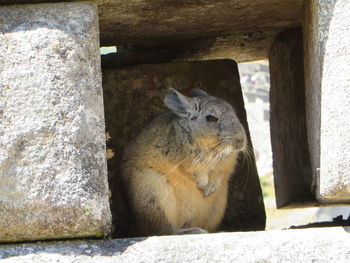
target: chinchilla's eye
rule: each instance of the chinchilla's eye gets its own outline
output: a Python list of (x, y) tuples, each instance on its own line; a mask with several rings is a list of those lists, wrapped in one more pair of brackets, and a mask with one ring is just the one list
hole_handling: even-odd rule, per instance
[(207, 115), (206, 117), (206, 121), (210, 122), (214, 122), (218, 121), (218, 118), (215, 117), (211, 115)]

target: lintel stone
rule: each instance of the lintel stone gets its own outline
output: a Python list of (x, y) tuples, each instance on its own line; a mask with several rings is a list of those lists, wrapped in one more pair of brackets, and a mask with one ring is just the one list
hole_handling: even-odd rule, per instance
[[(245, 0), (234, 1), (230, 0), (202, 1), (170, 1), (148, 0), (130, 0), (126, 1), (114, 0), (94, 0), (99, 10), (99, 16), (101, 44), (105, 46), (116, 45), (132, 45), (132, 50), (138, 53), (144, 51), (151, 52), (162, 46), (167, 46), (168, 52), (174, 52), (179, 46), (179, 41), (183, 41), (177, 57), (181, 60), (186, 59), (196, 60), (209, 59), (222, 59), (231, 58), (238, 62), (244, 62), (267, 58), (270, 45), (277, 34), (283, 30), (301, 25), (302, 10), (303, 0), (261, 0), (257, 1)], [(55, 2), (59, 0), (0, 0), (0, 5), (46, 2)], [(158, 61), (158, 63), (171, 61)]]

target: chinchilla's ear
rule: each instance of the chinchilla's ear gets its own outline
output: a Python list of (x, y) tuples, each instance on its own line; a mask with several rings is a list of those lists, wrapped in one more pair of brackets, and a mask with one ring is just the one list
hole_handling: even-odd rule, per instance
[(165, 106), (181, 117), (186, 117), (191, 116), (191, 114), (193, 110), (193, 105), (192, 99), (182, 94), (176, 90), (172, 88), (171, 87), (168, 91), (167, 95), (165, 96), (164, 101)]
[(190, 94), (191, 97), (204, 96), (209, 96), (206, 92), (201, 89), (195, 88), (197, 89), (193, 89)]

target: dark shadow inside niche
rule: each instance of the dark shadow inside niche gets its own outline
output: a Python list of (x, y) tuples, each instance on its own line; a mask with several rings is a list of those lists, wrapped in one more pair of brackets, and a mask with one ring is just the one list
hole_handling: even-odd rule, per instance
[(304, 75), (303, 40), (301, 27), (284, 31), (276, 38), (275, 42), (272, 46), (269, 56), (271, 79), (270, 99), (271, 107), (271, 115), (270, 124), (271, 128), (272, 148), (274, 155), (274, 177), (276, 192), (277, 208), (297, 206), (310, 206), (311, 203), (316, 203), (313, 182), (307, 131), (305, 86)]
[[(158, 64), (138, 64), (134, 65), (103, 68), (103, 81), (106, 127), (106, 131), (111, 138), (107, 143), (107, 147), (113, 150), (115, 156), (108, 160), (109, 183), (112, 195), (111, 200), (111, 206), (114, 230), (113, 237), (129, 237), (133, 231), (133, 217), (128, 206), (125, 196), (123, 186), (119, 177), (119, 166), (124, 147), (147, 123), (159, 113), (167, 110), (163, 104), (163, 99), (168, 88), (172, 87), (187, 95), (194, 88), (202, 88), (210, 94), (224, 99), (234, 107), (241, 122), (246, 130), (250, 147), (252, 147), (245, 112), (237, 65), (233, 60), (214, 60), (208, 61), (177, 62)], [(241, 155), (238, 166), (231, 178), (229, 185), (228, 203), (224, 217), (218, 231), (249, 231), (264, 230), (266, 219), (263, 200), (254, 158), (249, 162)]]

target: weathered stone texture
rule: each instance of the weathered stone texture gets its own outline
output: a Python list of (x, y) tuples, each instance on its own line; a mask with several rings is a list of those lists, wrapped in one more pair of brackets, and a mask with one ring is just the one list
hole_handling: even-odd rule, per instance
[(208, 1), (175, 1), (161, 2), (154, 0), (117, 1), (105, 0), (98, 0), (99, 6), (100, 21), (103, 26), (101, 38), (101, 43), (113, 43), (110, 41), (129, 42), (133, 42), (145, 39), (152, 39), (156, 41), (168, 38), (178, 39), (185, 38), (195, 38), (224, 35), (234, 33), (240, 30), (270, 28), (279, 28), (295, 26), (300, 22), (300, 18), (302, 1), (298, 0), (290, 0), (286, 1), (274, 0), (263, 0), (257, 1), (243, 0), (237, 1), (219, 0), (214, 2)]
[(271, 111), (270, 120), (271, 140), (273, 155), (274, 181), (277, 207), (281, 207), (299, 202), (314, 200), (313, 194), (311, 191), (312, 176), (310, 160), (307, 139), (306, 124), (303, 56), (302, 29), (293, 29), (291, 30), (286, 30), (277, 37), (271, 49), (269, 56), (270, 74), (271, 78), (270, 99), (270, 107)]
[(56, 263), (60, 262), (71, 263), (114, 263), (118, 262), (127, 263), (143, 262), (156, 263), (160, 262), (199, 263), (205, 262), (212, 263), (217, 262), (221, 263), (230, 262), (267, 262), (271, 263), (278, 262), (337, 262), (344, 263), (350, 261), (350, 252), (349, 247), (350, 241), (350, 227), (334, 227), (332, 228), (321, 228), (297, 230), (283, 230), (264, 232), (230, 233), (226, 233), (195, 235), (154, 237), (133, 239), (122, 239), (98, 241), (79, 241), (16, 245), (9, 245), (0, 247), (0, 260), (5, 263), (28, 262), (35, 262)]
[(270, 47), (281, 29), (275, 30), (268, 29), (266, 30), (260, 30), (256, 31), (252, 30), (236, 32), (232, 34), (224, 36), (220, 36), (212, 38), (204, 38), (191, 41), (191, 46), (186, 49), (184, 47), (182, 51), (177, 54), (176, 59), (179, 60), (198, 60), (221, 59), (227, 59), (227, 58), (235, 60), (237, 63), (250, 61), (267, 59)]
[(96, 5), (89, 3), (56, 4), (0, 7), (0, 181), (0, 242), (90, 236), (102, 236), (108, 232), (110, 227), (110, 217), (105, 152), (104, 117), (100, 67), (98, 19)]
[[(123, 221), (121, 200), (117, 177), (118, 162), (125, 144), (137, 135), (147, 122), (159, 112), (168, 111), (163, 104), (163, 99), (169, 87), (173, 87), (187, 95), (194, 88), (203, 88), (210, 94), (224, 99), (233, 105), (249, 137), (249, 132), (236, 62), (230, 60), (218, 60), (214, 61), (180, 62), (161, 64), (132, 66), (119, 69), (108, 69), (103, 71), (103, 82), (106, 117), (106, 128), (112, 138), (109, 145), (116, 153), (116, 157), (108, 162), (111, 177), (112, 198), (113, 210), (117, 217), (116, 227), (117, 233), (128, 228), (122, 225)], [(265, 226), (265, 211), (255, 163), (253, 159), (246, 160), (243, 155), (236, 172), (231, 178), (228, 206), (221, 230), (262, 230)], [(249, 145), (252, 146), (249, 138)]]
[[(261, 0), (257, 1), (245, 0), (185, 1), (135, 0), (122, 1), (118, 0), (93, 0), (98, 4), (99, 12), (102, 45), (138, 45), (135, 49), (138, 53), (150, 49), (159, 51), (158, 47), (167, 45), (169, 53), (179, 48), (179, 40), (184, 40), (178, 58), (188, 57), (194, 60), (231, 58), (238, 62), (250, 61), (267, 58), (270, 45), (277, 34), (285, 29), (300, 26), (303, 0)], [(57, 0), (0, 0), (0, 4), (28, 3), (41, 2), (57, 2)]]
[(255, 1), (245, 0), (233, 1), (221, 0), (213, 2), (203, 1), (177, 1), (162, 3), (158, 1), (142, 0), (122, 2), (100, 0), (99, 7), (101, 30), (101, 44), (106, 45), (116, 44), (133, 46), (130, 55), (141, 52), (150, 53), (155, 50), (159, 53), (152, 54), (153, 58), (161, 57), (158, 63), (165, 62), (160, 50), (173, 54), (173, 59), (182, 60), (233, 59), (238, 62), (252, 61), (267, 58), (269, 49), (277, 34), (287, 28), (299, 26), (302, 12), (302, 0), (296, 0), (281, 1), (277, 0), (263, 0)]
[[(105, 45), (126, 43), (130, 43), (147, 40), (159, 41), (169, 39), (197, 38), (204, 37), (226, 35), (249, 29), (259, 30), (269, 28), (279, 28), (280, 30), (287, 27), (296, 26), (300, 23), (302, 6), (302, 0), (261, 0), (257, 1), (245, 0), (216, 0), (215, 2), (207, 1), (168, 1), (164, 2), (156, 0), (133, 0), (129, 1), (113, 0), (93, 0), (98, 4), (101, 30), (101, 43)], [(58, 0), (0, 0), (0, 4), (5, 4), (43, 2), (54, 2)]]
[(304, 48), (305, 54), (306, 88), (306, 108), (308, 128), (308, 136), (314, 180), (317, 186), (316, 192), (318, 199), (322, 202), (350, 202), (350, 124), (349, 120), (350, 100), (349, 78), (350, 74), (350, 51), (349, 47), (350, 39), (350, 2), (346, 0), (327, 1), (317, 0), (308, 0), (306, 3), (304, 20), (305, 44)]

